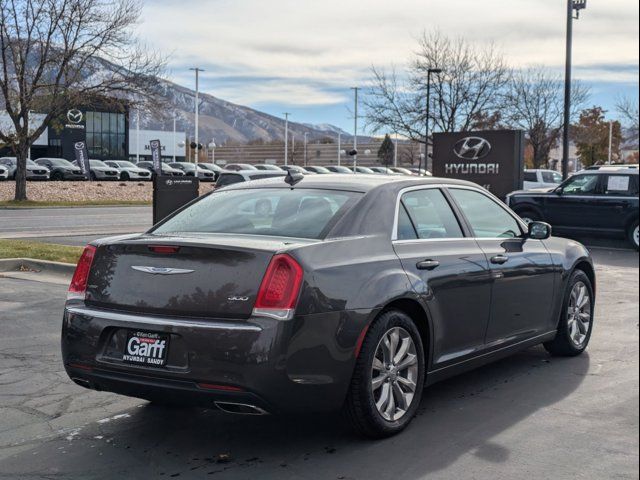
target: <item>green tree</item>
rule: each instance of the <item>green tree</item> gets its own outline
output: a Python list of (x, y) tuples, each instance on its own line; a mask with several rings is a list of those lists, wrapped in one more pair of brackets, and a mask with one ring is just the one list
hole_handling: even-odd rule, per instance
[(393, 164), (394, 152), (395, 147), (393, 142), (388, 134), (386, 134), (377, 154), (379, 162), (383, 165), (387, 167)]
[[(581, 112), (578, 122), (572, 126), (572, 135), (577, 147), (577, 154), (583, 166), (588, 166), (606, 163), (608, 159), (610, 123), (604, 119), (606, 111), (600, 107), (595, 106)], [(619, 121), (614, 121), (612, 124), (612, 161), (617, 161), (620, 156), (620, 145), (622, 140), (621, 125)]]

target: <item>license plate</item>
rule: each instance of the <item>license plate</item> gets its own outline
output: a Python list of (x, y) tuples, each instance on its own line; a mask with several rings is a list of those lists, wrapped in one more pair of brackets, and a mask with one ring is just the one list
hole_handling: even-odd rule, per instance
[(164, 366), (166, 362), (169, 345), (169, 335), (151, 332), (129, 331), (124, 353), (122, 358), (123, 362), (151, 366)]

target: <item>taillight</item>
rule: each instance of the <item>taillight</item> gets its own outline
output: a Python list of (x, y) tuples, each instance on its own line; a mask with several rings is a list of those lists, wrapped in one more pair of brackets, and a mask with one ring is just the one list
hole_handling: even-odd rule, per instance
[(253, 312), (257, 316), (266, 316), (282, 320), (288, 320), (293, 316), (303, 278), (303, 269), (292, 257), (286, 254), (278, 254), (273, 257), (267, 269), (259, 289)]
[(87, 287), (88, 279), (89, 274), (92, 262), (94, 258), (96, 247), (87, 244), (78, 262), (68, 290), (67, 299), (84, 299)]
[(151, 252), (162, 254), (174, 254), (179, 252), (180, 248), (179, 246), (157, 245), (152, 245), (148, 247)]

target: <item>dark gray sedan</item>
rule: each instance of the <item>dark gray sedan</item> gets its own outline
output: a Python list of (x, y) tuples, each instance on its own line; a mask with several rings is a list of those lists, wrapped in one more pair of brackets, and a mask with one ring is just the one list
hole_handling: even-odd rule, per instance
[(418, 410), (424, 386), (541, 343), (552, 355), (573, 356), (584, 352), (592, 333), (596, 278), (589, 252), (576, 242), (550, 237), (550, 225), (536, 221), (527, 225), (490, 193), (471, 183), (447, 179), (373, 175), (288, 175), (284, 177), (238, 183), (204, 196), (153, 227), (149, 232), (91, 242), (83, 253), (71, 283), (63, 318), (62, 355), (67, 374), (79, 385), (169, 404), (196, 404), (242, 414), (343, 409), (357, 430), (370, 437), (385, 437), (401, 431)]

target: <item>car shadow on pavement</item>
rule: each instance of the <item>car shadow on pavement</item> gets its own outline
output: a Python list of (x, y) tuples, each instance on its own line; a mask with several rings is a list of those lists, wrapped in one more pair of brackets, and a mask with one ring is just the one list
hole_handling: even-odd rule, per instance
[[(507, 462), (515, 448), (520, 455), (528, 450), (527, 439), (516, 444), (505, 440), (505, 433), (522, 422), (535, 422), (535, 415), (546, 408), (563, 409), (556, 405), (576, 390), (587, 374), (590, 362), (588, 354), (573, 358), (552, 358), (540, 347), (535, 347), (506, 359), (432, 386), (426, 389), (417, 417), (403, 433), (392, 438), (375, 441), (362, 438), (353, 433), (340, 415), (263, 416), (259, 417), (235, 416), (212, 410), (162, 407), (144, 403), (126, 412), (85, 426), (51, 441), (0, 462), (0, 473), (17, 476), (58, 476), (64, 478), (100, 479), (107, 478), (210, 478), (246, 478), (275, 479), (291, 478), (354, 479), (418, 479), (447, 468), (455, 462), (471, 458), (497, 464)], [(568, 400), (566, 410), (572, 410)]]

